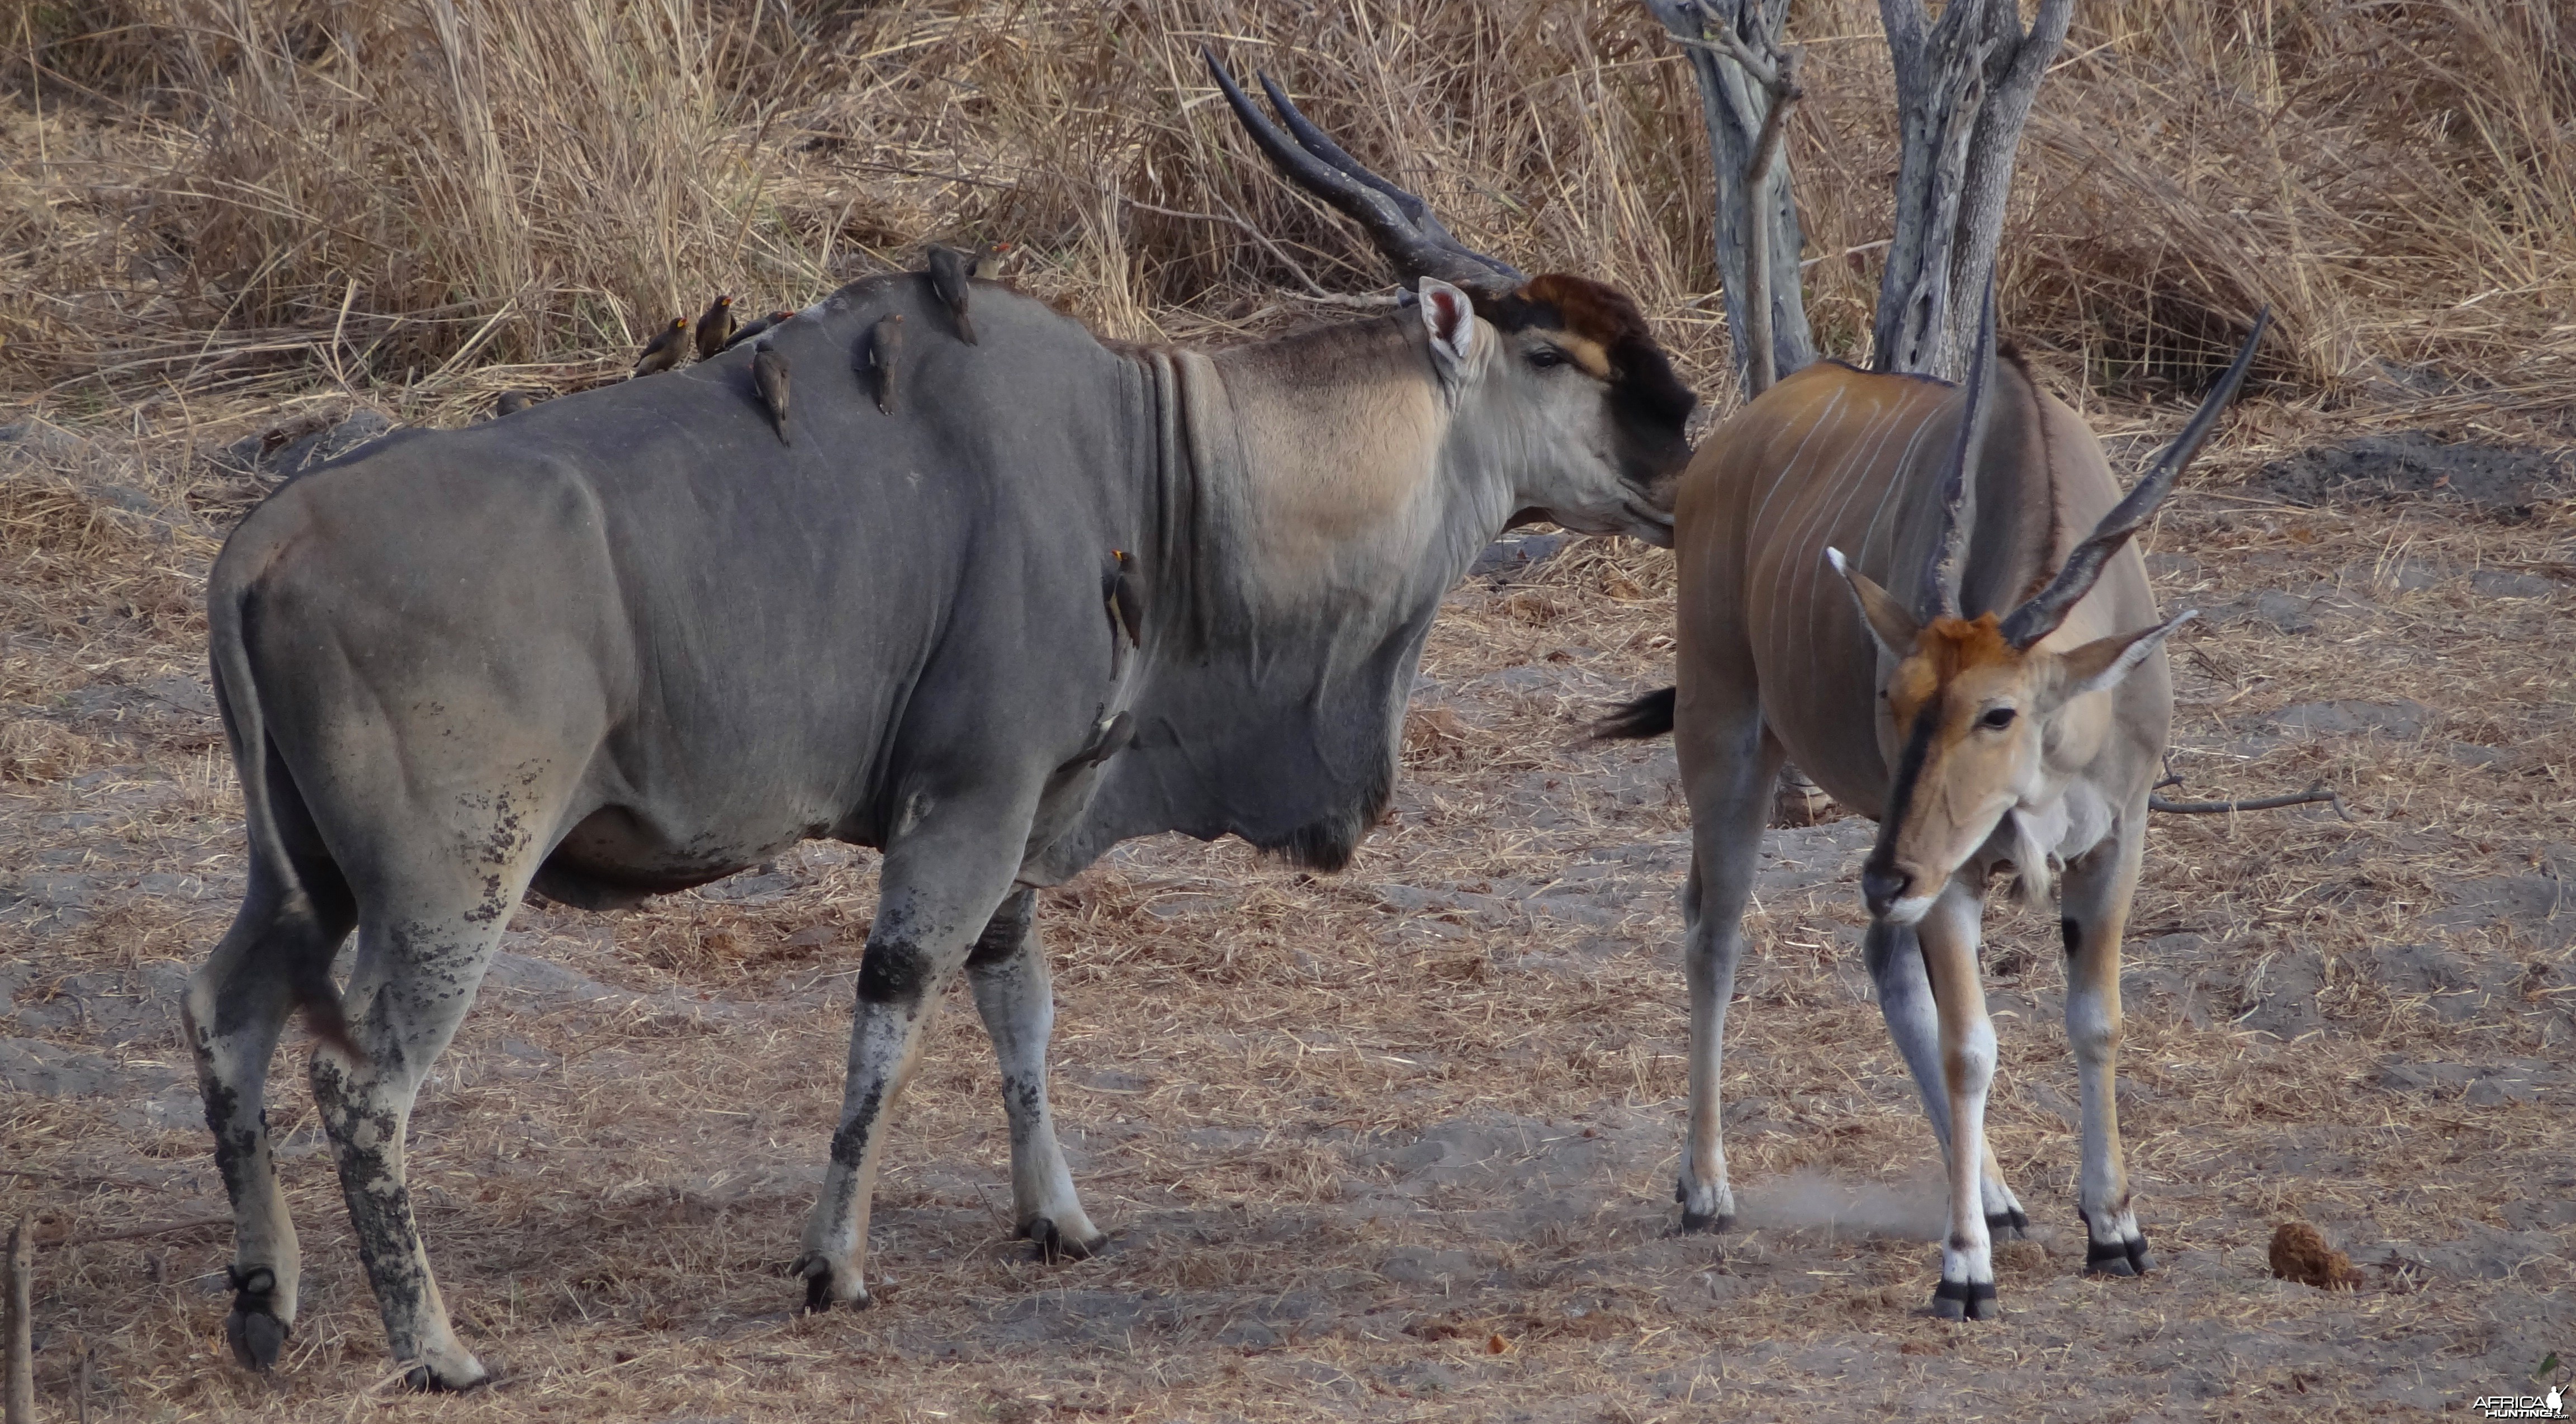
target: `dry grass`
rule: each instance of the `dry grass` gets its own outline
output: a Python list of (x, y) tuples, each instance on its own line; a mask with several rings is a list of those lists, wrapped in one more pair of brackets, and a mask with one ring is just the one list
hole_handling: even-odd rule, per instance
[[(1664, 1236), (1683, 1082), (1674, 889), (1686, 816), (1663, 753), (1573, 747), (1579, 719), (1669, 672), (1670, 559), (1585, 541), (1523, 580), (1452, 595), (1407, 729), (1401, 811), (1344, 877), (1305, 877), (1226, 846), (1135, 845), (1044, 900), (1059, 975), (1058, 1108), (1110, 1257), (1044, 1268), (1008, 1242), (999, 1086), (968, 1005), (951, 1003), (898, 1118), (873, 1237), (883, 1308), (797, 1322), (785, 1268), (833, 1113), (873, 859), (816, 845), (759, 876), (608, 917), (533, 909), (421, 1105), (412, 1160), (421, 1213), (460, 1326), (507, 1384), (456, 1402), (396, 1395), (290, 1041), (272, 1109), (308, 1254), (307, 1316), (275, 1382), (222, 1364), (219, 1228), (55, 1247), (39, 1265), (43, 1397), (66, 1408), (74, 1335), (89, 1347), (106, 1417), (710, 1419), (1670, 1419), (1981, 1411), (2001, 1417), (2359, 1417), (2456, 1407), (2576, 1340), (2575, 1001), (2567, 907), (2531, 900), (2575, 874), (2576, 524), (2562, 499), (2507, 518), (2436, 502), (2289, 508), (2251, 479), (2261, 462), (2371, 425), (2437, 420), (2458, 438), (2566, 437), (2571, 259), (2567, 22), (2546, 7), (2420, 0), (2401, 6), (2091, 5), (2039, 104), (2007, 252), (2006, 314), (2055, 384), (2121, 446), (2174, 423), (2132, 398), (2186, 385), (2257, 300), (2286, 316), (2272, 384), (2155, 530), (2159, 595), (2213, 612), (2178, 638), (2177, 769), (2210, 797), (2333, 782), (2355, 810), (2159, 821), (2133, 926), (2123, 1118), (2146, 1225), (2171, 1270), (2143, 1286), (2082, 1281), (2054, 927), (1999, 908), (1988, 969), (2005, 1047), (1995, 1146), (2048, 1236), (2003, 1249), (2006, 1325), (1969, 1331), (1925, 1320), (1930, 1141), (1857, 968), (1850, 822), (1776, 835), (1730, 1037), (1730, 1152), (1750, 1228), (1721, 1240)], [(1370, 287), (1380, 269), (1255, 165), (1196, 75), (1200, 38), (1288, 78), (1319, 118), (1513, 261), (1597, 271), (1635, 289), (1703, 390), (1723, 371), (1688, 74), (1629, 7), (1378, 0), (1299, 8), (1152, 0), (1097, 6), (483, 5), (76, 0), (26, 9), (0, 56), (0, 391), (88, 437), (0, 470), (0, 1067), (106, 1073), (104, 1094), (0, 1089), (0, 1208), (77, 1236), (197, 1219), (220, 1205), (170, 1000), (240, 894), (239, 808), (203, 687), (203, 567), (246, 494), (192, 458), (220, 437), (367, 403), (451, 421), (508, 385), (581, 383), (622, 369), (629, 334), (718, 287), (790, 302), (949, 231), (1002, 230), (1035, 252), (1025, 280), (1121, 336), (1225, 334), (1326, 314), (1297, 293)], [(1815, 91), (1796, 140), (1826, 343), (1863, 332), (1890, 153), (1872, 6), (1829, 0), (1799, 10)], [(2273, 1282), (2266, 1243), (2281, 1220), (2311, 1221), (2364, 1272), (2357, 1292)], [(2284, 711), (2330, 700), (2417, 709), (2404, 735), (2282, 733)], [(1237, 219), (1282, 234), (1296, 271), (1241, 234)]]
[[(1031, 255), (1022, 278), (1122, 337), (1277, 323), (1309, 289), (1366, 289), (1383, 269), (1257, 163), (1202, 77), (1198, 45), (1277, 71), (1355, 151), (1428, 194), (1463, 234), (1529, 267), (1575, 267), (1632, 288), (1692, 369), (1719, 369), (1702, 139), (1687, 71), (1639, 7), (1397, 0), (1285, 9), (1211, 0), (794, 8), (703, 0), (324, 0), (289, 6), (190, 0), (67, 0), (24, 8), (0, 48), (0, 382), (75, 413), (114, 405), (165, 420), (178, 396), (345, 388), (411, 415), (453, 415), (507, 384), (575, 384), (617, 371), (636, 338), (723, 288), (759, 310), (908, 257), (921, 239), (979, 229), (1009, 234)], [(2576, 336), (2576, 24), (2560, 8), (2498, 0), (2230, 7), (2129, 0), (2087, 7), (2035, 110), (2005, 252), (2003, 320), (2026, 341), (2082, 357), (2091, 385), (2132, 393), (2200, 381), (2264, 301), (2282, 320), (2268, 373), (2301, 394), (2452, 396), (2558, 415)], [(1812, 252), (1810, 304), (1824, 347), (1848, 355), (1867, 330), (1893, 155), (1884, 49), (1863, 0), (1822, 0), (1799, 11), (1815, 99), (1800, 109), (1792, 149)]]

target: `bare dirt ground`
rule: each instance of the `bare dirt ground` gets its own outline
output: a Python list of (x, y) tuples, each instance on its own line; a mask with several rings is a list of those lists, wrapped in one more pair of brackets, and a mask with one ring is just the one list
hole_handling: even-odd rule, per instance
[[(1057, 1105), (1087, 1205), (1116, 1241), (1103, 1259), (1043, 1266), (1011, 1240), (999, 1084), (969, 1004), (951, 1004), (902, 1110), (871, 1240), (878, 1308), (798, 1320), (787, 1270), (832, 1122), (874, 857), (817, 844), (758, 872), (620, 915), (528, 907), (415, 1117), (411, 1179), (448, 1300), (501, 1383), (467, 1398), (420, 1400), (395, 1390), (290, 1036), (271, 1112), (306, 1249), (305, 1316), (273, 1381), (236, 1372), (221, 1338), (228, 1228), (175, 1015), (184, 975), (225, 926), (242, 883), (239, 808), (202, 670), (201, 572), (250, 490), (192, 461), (209, 436), (19, 433), (0, 449), (0, 557), (0, 1209), (36, 1214), (38, 1381), (46, 1417), (68, 1418), (84, 1353), (94, 1418), (728, 1420), (1603, 1419), (1976, 1416), (2063, 1419), (2408, 1417), (2521, 1391), (2550, 1352), (2576, 1359), (2576, 830), (2576, 524), (2567, 459), (2544, 448), (2446, 485), (2440, 447), (2484, 434), (2441, 430), (2397, 453), (2320, 454), (2333, 432), (2258, 406), (2152, 534), (2160, 597), (2208, 614), (2176, 639), (2179, 796), (2257, 795), (2326, 781), (2348, 807), (2158, 821), (2130, 943), (2123, 1118), (2141, 1216), (2165, 1269), (2147, 1281), (2087, 1280), (2072, 1203), (2074, 1092), (2053, 926), (1998, 907), (1987, 970), (2004, 1044), (1993, 1139), (2039, 1230), (2000, 1251), (2003, 1323), (1965, 1328), (1926, 1318), (1940, 1202), (1931, 1140), (1857, 964), (1859, 817), (1772, 833), (1724, 1089), (1744, 1226), (1721, 1238), (1672, 1234), (1684, 1033), (1676, 951), (1686, 820), (1668, 750), (1578, 746), (1581, 720), (1669, 676), (1670, 560), (1581, 540), (1464, 584), (1449, 600), (1408, 725), (1400, 814), (1338, 878), (1288, 872), (1229, 844), (1135, 843), (1044, 901), (1058, 977)], [(2270, 1278), (2265, 1243), (2285, 1220), (2311, 1221), (2360, 1265), (2359, 1290), (2329, 1293)], [(2174, 422), (2098, 417), (2123, 451)]]

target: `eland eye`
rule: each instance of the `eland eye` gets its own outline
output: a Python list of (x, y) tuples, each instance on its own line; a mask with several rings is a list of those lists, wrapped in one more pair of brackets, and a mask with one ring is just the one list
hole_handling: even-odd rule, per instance
[(2001, 730), (2011, 726), (2017, 715), (2016, 710), (2010, 707), (1996, 707), (1986, 711), (1979, 719), (1979, 727), (1990, 730)]
[(1534, 368), (1544, 370), (1563, 365), (1567, 359), (1564, 353), (1556, 348), (1544, 345), (1533, 348), (1527, 355), (1527, 361)]

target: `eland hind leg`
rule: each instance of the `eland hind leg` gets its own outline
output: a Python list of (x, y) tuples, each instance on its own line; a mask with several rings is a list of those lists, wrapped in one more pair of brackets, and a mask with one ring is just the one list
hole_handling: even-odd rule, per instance
[(453, 819), (419, 817), (398, 836), (390, 824), (352, 842), (387, 848), (387, 862), (351, 876), (359, 888), (359, 950), (346, 995), (352, 1053), (325, 1042), (310, 1064), (315, 1100), (334, 1147), (344, 1201), (395, 1360), (409, 1364), (406, 1383), (423, 1390), (462, 1390), (484, 1382), (489, 1372), (457, 1337), (422, 1243), (407, 1184), (406, 1133), (418, 1090), (469, 1010), (489, 961), (545, 850), (538, 829), (556, 824), (557, 788), (540, 772), (513, 777), (523, 792), (458, 794)]
[(300, 985), (327, 984), (330, 960), (356, 920), (346, 887), (326, 861), (287, 870), (254, 848), (247, 894), (231, 928), (189, 982), (183, 1003), (183, 1024), (197, 1070), (217, 1164), (235, 1219), (235, 1253), (227, 1274), (235, 1294), (225, 1332), (242, 1367), (263, 1370), (274, 1365), (297, 1316), (301, 1249), (277, 1178), (265, 1105), (266, 1076)]
[(978, 1009), (999, 1060), (1011, 1139), (1014, 1218), (1019, 1235), (1032, 1241), (1045, 1259), (1088, 1257), (1107, 1240), (1083, 1212), (1055, 1133), (1047, 1092), (1046, 1055), (1053, 1019), (1050, 975), (1034, 919), (1035, 891), (1021, 890), (1003, 902), (966, 961)]
[(843, 1103), (817, 1203), (807, 1223), (795, 1272), (805, 1280), (808, 1311), (870, 1304), (864, 1281), (866, 1235), (887, 1122), (920, 1053), (923, 1034), (942, 989), (953, 979), (1001, 906), (1019, 869), (1038, 798), (1034, 781), (1022, 795), (915, 797), (936, 809), (887, 848), (883, 862), (879, 909), (861, 962)]
[(2065, 1025), (2078, 1068), (2082, 1115), (2079, 1209), (2088, 1230), (2087, 1272), (2115, 1276), (2143, 1275), (2153, 1268), (2153, 1259), (2133, 1213), (2119, 1136), (2114, 1064), (2121, 1041), (2120, 946), (2142, 858), (2145, 805), (2141, 797), (2114, 837), (2070, 864), (2061, 880), (2062, 930), (2067, 951)]
[(1692, 683), (1691, 698), (1676, 703), (1676, 742), (1693, 823), (1692, 864), (1682, 897), (1685, 922), (1684, 968), (1690, 1015), (1689, 1110), (1685, 1149), (1675, 1189), (1683, 1232), (1729, 1229), (1736, 1208), (1724, 1156), (1720, 1099), (1725, 1022), (1743, 942), (1742, 923), (1785, 749), (1765, 728), (1749, 670)]

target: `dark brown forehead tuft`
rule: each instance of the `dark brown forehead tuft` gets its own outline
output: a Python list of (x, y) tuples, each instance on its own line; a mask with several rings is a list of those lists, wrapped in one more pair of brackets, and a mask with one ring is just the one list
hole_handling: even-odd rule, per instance
[(1998, 616), (1990, 611), (1973, 620), (1944, 617), (1935, 618), (1918, 632), (1917, 652), (1932, 660), (1942, 681), (1946, 682), (1972, 667), (2012, 661), (2012, 650), (2000, 632)]
[(1971, 668), (2008, 663), (2016, 656), (2000, 631), (1998, 616), (1990, 611), (1971, 621), (1947, 617), (1936, 618), (1921, 628), (1914, 653), (1901, 664), (1888, 690), (1891, 709), (1901, 724), (1908, 724), (1948, 683)]
[(1604, 284), (1570, 274), (1554, 273), (1536, 277), (1514, 295), (1532, 309), (1551, 308), (1557, 327), (1613, 349), (1628, 341), (1652, 339), (1640, 312), (1626, 294)]
[(1697, 403), (1697, 398), (1678, 378), (1634, 302), (1623, 291), (1593, 280), (1563, 272), (1539, 275), (1512, 294), (1493, 302), (1483, 314), (1503, 330), (1555, 329), (1597, 344), (1607, 353), (1612, 369), (1610, 380), (1646, 416), (1680, 426)]

